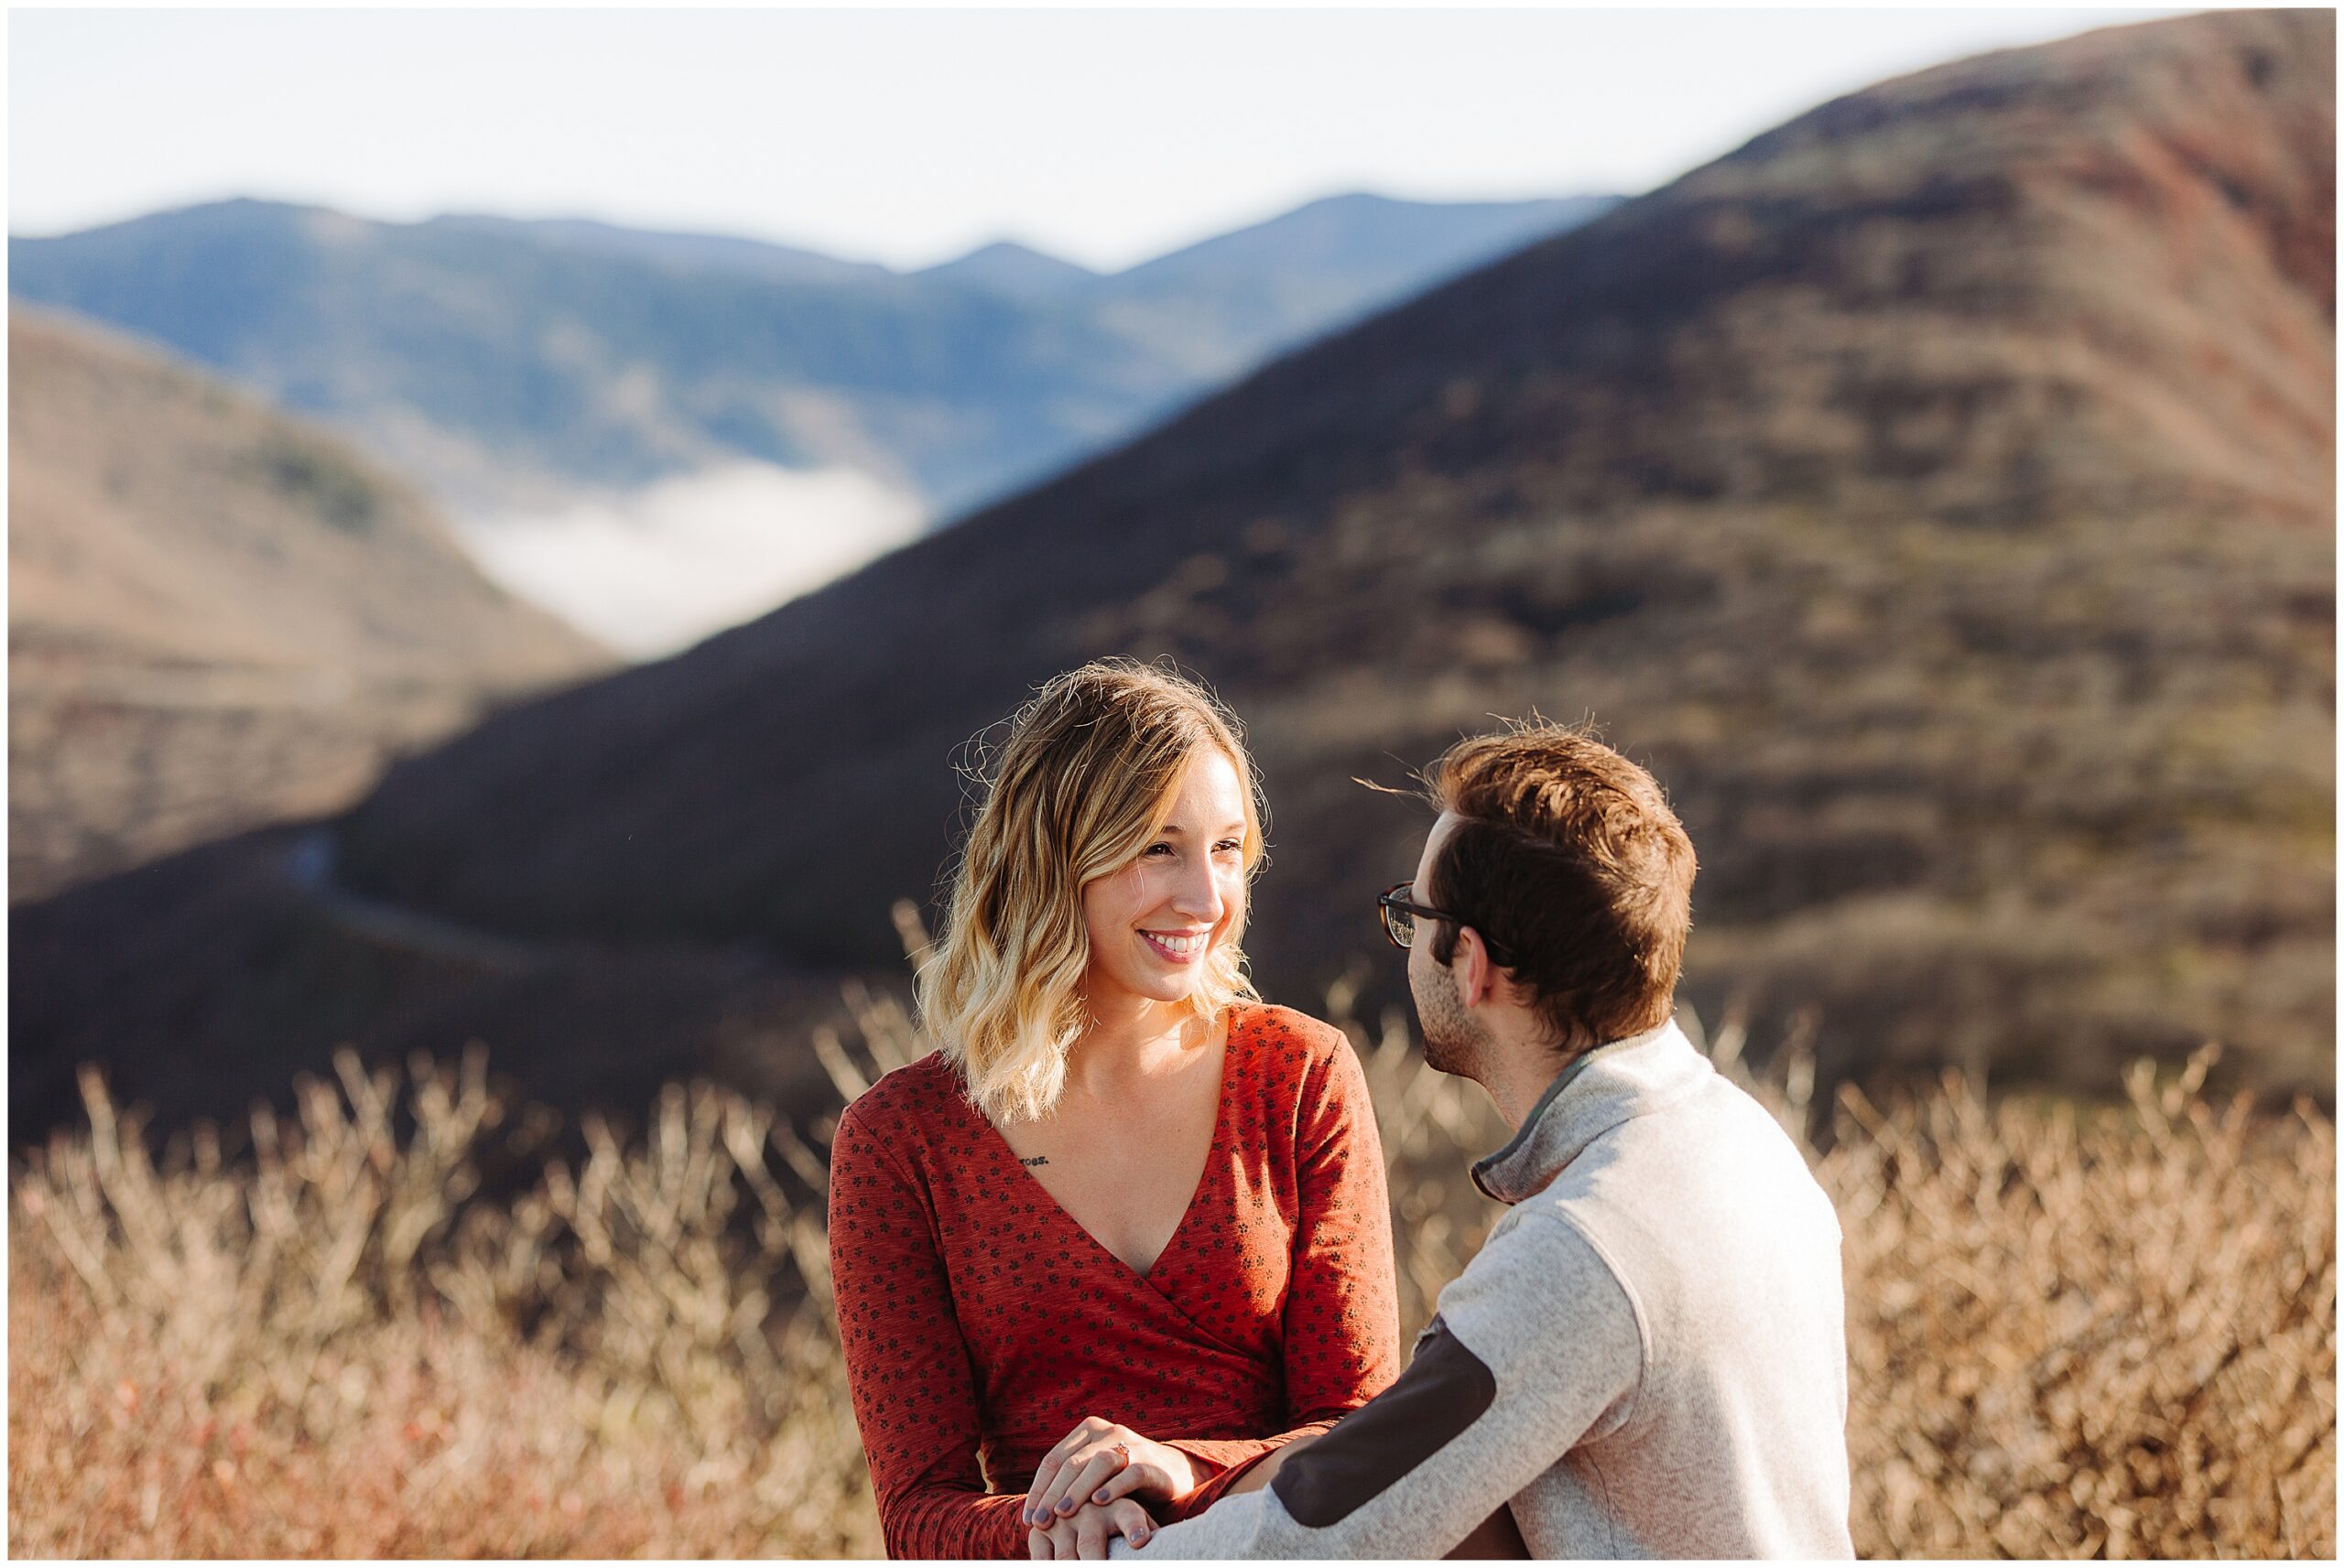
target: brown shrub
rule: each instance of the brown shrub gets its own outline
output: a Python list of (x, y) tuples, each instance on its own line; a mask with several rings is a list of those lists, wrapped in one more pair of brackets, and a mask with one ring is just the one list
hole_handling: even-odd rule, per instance
[(2161, 1090), (2144, 1063), (2131, 1075), (2131, 1111), (2014, 1100), (1983, 1106), (1956, 1079), (1883, 1115), (1843, 1090), (1844, 1136), (1818, 1166), (1842, 1215), (1850, 1298), (1851, 1433), (1859, 1541), (1876, 1554), (2045, 1557), (2331, 1556), (2336, 1549), (2336, 1215), (2334, 1125), (2304, 1108), (2288, 1119), (2254, 1119), (2243, 1096), (2220, 1110), (2197, 1097), (2208, 1053)]
[[(158, 1171), (89, 1077), (90, 1124), (16, 1173), (10, 1269), (10, 1550), (24, 1555), (852, 1555), (876, 1552), (877, 1529), (830, 1327), (819, 1220), (820, 1152), (765, 1110), (705, 1086), (663, 1094), (639, 1149), (589, 1126), (590, 1157), (506, 1203), (476, 1195), (473, 1155), (500, 1119), (477, 1055), (459, 1073), (418, 1061), (403, 1127), (396, 1081), (341, 1059), (341, 1091), (306, 1084), (298, 1128), (256, 1127), (257, 1162), (232, 1169), (200, 1138)], [(1815, 1163), (1847, 1232), (1855, 1541), (1866, 1555), (2331, 1555), (2335, 1545), (2335, 1281), (2334, 1128), (2306, 1106), (2282, 1119), (2205, 1102), (2202, 1059), (2172, 1084), (2136, 1071), (2128, 1108), (2017, 1098), (1982, 1105), (1953, 1077), (1881, 1110), (1845, 1089)], [(1494, 1209), (1464, 1181), (1464, 1163), (1503, 1134), (1480, 1091), (1427, 1069), (1396, 1014), (1373, 1042), (1355, 1024), (1392, 1165), (1405, 1326), (1413, 1329), (1483, 1237)], [(866, 1064), (830, 1036), (815, 1044), (849, 1096), (911, 1048), (901, 1016), (865, 1011)], [(1811, 1057), (1794, 1048), (1777, 1082), (1753, 1087), (1799, 1136), (1817, 1119)], [(1724, 1069), (1740, 1075), (1741, 1030), (1729, 1023), (1708, 1046)]]
[(203, 1137), (160, 1172), (88, 1075), (89, 1129), (35, 1157), (16, 1179), (10, 1295), (10, 1543), (20, 1555), (851, 1556), (875, 1552), (879, 1540), (830, 1325), (819, 1213), (783, 1186), (795, 1138), (746, 1101), (703, 1087), (662, 1095), (641, 1148), (623, 1150), (592, 1121), (582, 1166), (550, 1165), (537, 1188), (507, 1204), (474, 1196), (475, 1156), (500, 1119), (477, 1054), (458, 1073), (416, 1062), (411, 1133), (396, 1136), (397, 1083), (339, 1056), (342, 1092), (305, 1082), (298, 1128), (257, 1121), (254, 1167), (224, 1169)]

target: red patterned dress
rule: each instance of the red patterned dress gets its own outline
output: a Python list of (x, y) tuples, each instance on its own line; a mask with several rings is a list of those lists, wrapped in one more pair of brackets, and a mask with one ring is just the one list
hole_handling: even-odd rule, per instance
[(1383, 1159), (1372, 1108), (1356, 1055), (1340, 1031), (1285, 1009), (1243, 1005), (1232, 1010), (1213, 1139), (1203, 1175), (1170, 1241), (1145, 1277), (1101, 1247), (1054, 1201), (964, 1095), (956, 1071), (935, 1054), (887, 1076), (848, 1108), (834, 1141), (830, 1201), (831, 1265), (848, 1378), (891, 1557), (1026, 1558), (1020, 1502), (1041, 1457), (1081, 1419), (1096, 1414), (1184, 1451), (1203, 1481), (1162, 1515), (1180, 1518), (1210, 1503), (1249, 1465), (1290, 1438), (1323, 1430), (1391, 1384), (1399, 1368), (1394, 1267)]

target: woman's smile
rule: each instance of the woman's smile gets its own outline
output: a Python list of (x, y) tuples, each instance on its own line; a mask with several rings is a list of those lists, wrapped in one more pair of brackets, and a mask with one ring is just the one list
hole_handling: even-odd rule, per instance
[(1211, 933), (1208, 930), (1159, 930), (1143, 929), (1140, 934), (1148, 947), (1164, 961), (1177, 965), (1186, 965), (1200, 959), (1210, 944)]

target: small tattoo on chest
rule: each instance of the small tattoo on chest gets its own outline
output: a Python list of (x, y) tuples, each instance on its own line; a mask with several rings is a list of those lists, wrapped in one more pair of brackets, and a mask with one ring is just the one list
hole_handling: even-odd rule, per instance
[(1022, 1158), (1020, 1162), (1029, 1169), (1047, 1164), (1048, 1161), (1046, 1156), (1037, 1155), (1027, 1158)]

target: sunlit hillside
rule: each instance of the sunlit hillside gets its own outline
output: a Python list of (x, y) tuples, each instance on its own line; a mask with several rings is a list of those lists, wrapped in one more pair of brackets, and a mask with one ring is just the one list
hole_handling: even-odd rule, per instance
[(429, 503), (343, 443), (191, 369), (85, 323), (18, 309), (9, 319), (9, 892), (12, 902), (36, 897), (259, 823), (339, 811), (366, 790), (394, 752), (423, 746), (471, 723), (492, 703), (603, 671), (613, 662), (606, 651), (484, 580)]

